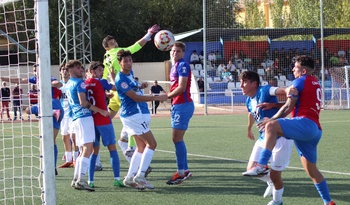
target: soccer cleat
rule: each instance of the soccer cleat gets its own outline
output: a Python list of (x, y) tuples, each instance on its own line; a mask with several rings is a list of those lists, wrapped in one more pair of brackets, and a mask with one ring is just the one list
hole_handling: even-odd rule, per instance
[(74, 187), (74, 189), (77, 181), (77, 179), (73, 179), (71, 183), (71, 187)]
[(145, 177), (147, 177), (149, 173), (150, 174), (152, 172), (152, 168), (149, 166), (146, 171), (145, 173)]
[(273, 187), (274, 187), (273, 183), (271, 182), (269, 182), (267, 187), (264, 193), (263, 197), (266, 198), (272, 196)]
[(279, 202), (276, 202), (272, 200), (266, 205), (283, 205), (283, 201)]
[(176, 185), (182, 183), (185, 179), (184, 180), (185, 175), (183, 176), (179, 176), (178, 172), (177, 172), (173, 175), (172, 179), (168, 180), (166, 183), (166, 184), (171, 185)]
[(114, 186), (119, 187), (125, 187), (125, 185), (124, 185), (122, 180), (115, 179), (114, 182)]
[(247, 171), (242, 173), (243, 176), (261, 176), (265, 175), (269, 173), (269, 169), (267, 165), (266, 165), (263, 167), (256, 165), (258, 166), (255, 166), (251, 169)]
[(102, 169), (102, 165), (95, 165), (95, 171), (102, 171), (103, 167)]
[(150, 189), (154, 189), (154, 187), (148, 182), (144, 176), (140, 175), (137, 174), (133, 179), (133, 181), (139, 184), (140, 185), (141, 185), (146, 188)]
[(66, 168), (73, 167), (73, 161), (71, 162), (66, 162), (58, 167), (59, 168)]
[(132, 177), (126, 176), (123, 181), (123, 184), (137, 189), (142, 190), (144, 189), (144, 187), (135, 182), (134, 182)]
[(12, 120), (15, 121), (17, 120), (17, 117), (16, 117)]
[(335, 205), (337, 204), (333, 201), (331, 201), (331, 202), (327, 204), (329, 205)]
[(91, 188), (94, 188), (94, 183), (92, 182), (90, 182), (88, 183)]
[(186, 170), (188, 171), (185, 171), (184, 176), (184, 181), (190, 178), (191, 176), (192, 178), (192, 172), (191, 174), (190, 170)]
[(129, 146), (125, 152), (126, 153), (124, 153), (126, 157), (132, 157), (135, 151), (135, 149), (134, 148)]
[(77, 181), (75, 184), (75, 189), (80, 190), (95, 191), (95, 189), (91, 187), (90, 186), (85, 180), (79, 180), (81, 181)]

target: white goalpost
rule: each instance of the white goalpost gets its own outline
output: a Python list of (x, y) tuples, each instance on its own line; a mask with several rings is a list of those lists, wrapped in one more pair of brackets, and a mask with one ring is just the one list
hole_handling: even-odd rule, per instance
[[(0, 123), (1, 130), (0, 143), (0, 204), (56, 204), (55, 173), (54, 165), (53, 140), (52, 106), (51, 97), (51, 77), (51, 69), (39, 69), (42, 68), (50, 68), (49, 18), (48, 17), (48, 0), (33, 1), (15, 0), (0, 1), (0, 73), (2, 88), (4, 87), (2, 83), (6, 83), (6, 87), (10, 89), (11, 93), (8, 105), (9, 109), (9, 115), (6, 119), (7, 111), (6, 107), (1, 105), (2, 119)], [(39, 121), (33, 115), (31, 118), (25, 113), (25, 109), (30, 105), (29, 98), (30, 84), (24, 83), (23, 79), (28, 79), (34, 75), (32, 68), (34, 64), (39, 66), (37, 81), (37, 86), (39, 90)], [(18, 85), (21, 91), (18, 96), (14, 96), (12, 90)], [(13, 105), (14, 99), (19, 97), (20, 101), (19, 107)], [(15, 109), (18, 115), (15, 121)]]
[(343, 67), (333, 67), (329, 69), (330, 79), (330, 81), (325, 81), (324, 90), (325, 88), (325, 105), (324, 109), (350, 109), (350, 105), (349, 84), (349, 73), (350, 66), (345, 66)]

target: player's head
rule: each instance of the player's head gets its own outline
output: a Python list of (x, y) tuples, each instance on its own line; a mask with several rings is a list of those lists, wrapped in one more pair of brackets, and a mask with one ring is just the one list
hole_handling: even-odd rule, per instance
[(35, 64), (33, 66), (33, 71), (34, 75), (37, 75), (38, 66), (39, 65)]
[(6, 87), (6, 82), (3, 81), (2, 84), (3, 87)]
[(133, 64), (132, 55), (130, 51), (126, 51), (122, 49), (119, 52), (118, 50), (117, 56), (117, 60), (118, 60), (121, 67), (121, 70), (124, 72), (130, 72), (132, 68), (132, 62)]
[(174, 45), (171, 50), (171, 56), (175, 62), (176, 62), (183, 58), (183, 57), (185, 53), (186, 48), (186, 44), (182, 42), (178, 41), (174, 43)]
[(62, 79), (66, 79), (69, 78), (69, 74), (67, 68), (66, 69), (66, 64), (64, 63), (60, 65), (59, 70), (60, 74), (62, 78)]
[(69, 73), (71, 77), (79, 78), (83, 78), (84, 73), (84, 69), (81, 62), (77, 60), (69, 60), (66, 64), (66, 68), (67, 68)]
[(293, 76), (294, 74), (295, 78), (298, 78), (302, 76), (307, 74), (310, 75), (313, 73), (314, 69), (314, 60), (309, 56), (305, 55), (301, 55), (296, 57), (295, 65), (293, 69)]
[(32, 91), (36, 90), (36, 84), (31, 84), (31, 90), (34, 90)]
[(259, 76), (256, 72), (250, 71), (245, 71), (240, 75), (241, 87), (243, 94), (251, 97), (255, 97), (254, 96), (260, 84), (260, 80)]
[(102, 47), (103, 46), (105, 50), (109, 50), (115, 48), (119, 47), (118, 46), (118, 44), (113, 36), (109, 35), (108, 35), (103, 39), (102, 43)]
[(104, 67), (103, 63), (102, 63), (99, 61), (91, 61), (90, 66), (89, 64), (88, 71), (86, 71), (90, 73), (92, 78), (97, 78), (101, 79), (103, 76)]

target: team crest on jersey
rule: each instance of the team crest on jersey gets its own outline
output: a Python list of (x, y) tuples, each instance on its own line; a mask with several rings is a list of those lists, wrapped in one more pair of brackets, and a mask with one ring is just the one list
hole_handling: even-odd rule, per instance
[(84, 82), (83, 81), (80, 85), (82, 89), (86, 89), (86, 86)]
[(128, 84), (124, 82), (123, 83), (122, 81), (121, 86), (123, 89), (127, 89), (128, 88)]
[(182, 73), (187, 73), (187, 71), (186, 67), (183, 67), (182, 69)]

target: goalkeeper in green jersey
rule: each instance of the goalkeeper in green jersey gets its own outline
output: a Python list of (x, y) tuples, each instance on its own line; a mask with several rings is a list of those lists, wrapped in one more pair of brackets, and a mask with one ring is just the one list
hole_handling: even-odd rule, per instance
[[(104, 38), (101, 45), (105, 48), (106, 52), (104, 56), (104, 71), (103, 78), (107, 80), (107, 75), (109, 74), (111, 69), (115, 69), (114, 70), (117, 75), (121, 68), (117, 59), (117, 55), (118, 51), (122, 49), (126, 51), (127, 49), (132, 54), (140, 50), (147, 42), (151, 40), (152, 35), (158, 32), (160, 27), (156, 24), (149, 28), (147, 34), (142, 38), (136, 42), (132, 45), (124, 48), (120, 47), (116, 41), (113, 36), (109, 35)], [(136, 146), (132, 136), (128, 138), (127, 133), (121, 133), (120, 139), (118, 143), (128, 161), (130, 161), (134, 149), (129, 148)], [(113, 96), (109, 102), (108, 108), (111, 119), (116, 115), (121, 105), (121, 102), (116, 91), (113, 91)], [(129, 145), (130, 145), (128, 150), (128, 142), (130, 142)]]

